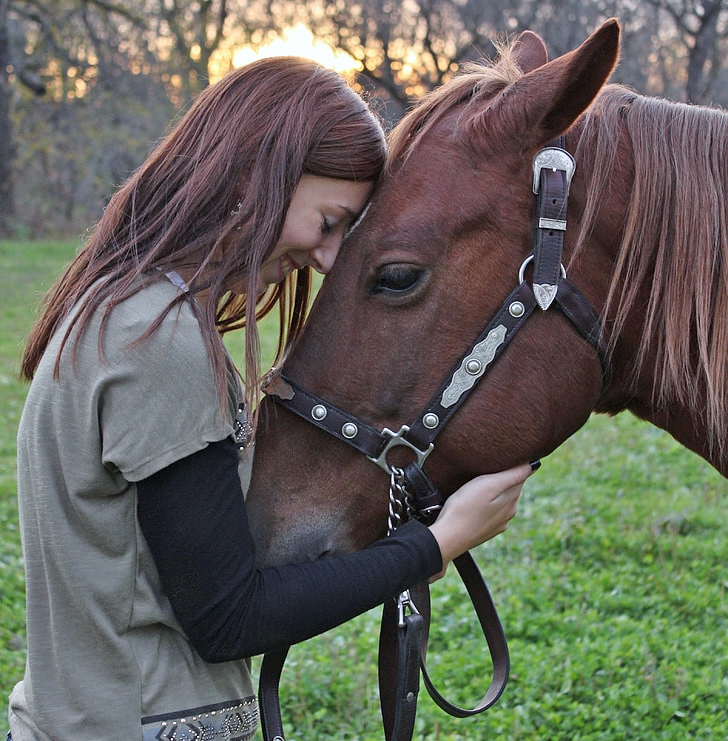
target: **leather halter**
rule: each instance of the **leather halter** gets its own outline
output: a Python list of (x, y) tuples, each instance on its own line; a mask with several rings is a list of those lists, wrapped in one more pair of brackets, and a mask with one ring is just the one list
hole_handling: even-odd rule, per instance
[[(538, 194), (534, 251), (522, 264), (519, 274), (519, 283), (414, 421), (396, 431), (384, 428), (380, 431), (299, 385), (279, 371), (270, 373), (263, 390), (279, 404), (362, 453), (388, 473), (392, 471), (386, 459), (390, 449), (400, 446), (408, 447), (414, 454), (420, 468), (433, 449), (435, 439), (536, 308), (546, 310), (553, 304), (566, 316), (581, 336), (595, 348), (602, 366), (604, 386), (608, 384), (608, 370), (599, 316), (580, 292), (567, 278), (561, 260), (568, 190), (574, 166), (572, 157), (562, 148), (550, 147), (539, 152), (534, 163), (534, 192)], [(525, 268), (531, 262), (535, 263), (532, 285), (525, 280)]]
[[(270, 373), (263, 390), (279, 404), (367, 456), (391, 476), (399, 470), (414, 498), (413, 515), (425, 521), (433, 520), (443, 499), (422, 468), (439, 434), (537, 307), (544, 311), (555, 305), (585, 341), (594, 347), (602, 367), (603, 393), (610, 379), (599, 315), (567, 277), (561, 261), (569, 187), (576, 166), (561, 137), (557, 144), (539, 151), (533, 163), (533, 190), (537, 197), (533, 252), (523, 263), (519, 271), (518, 284), (414, 421), (395, 432), (385, 427), (380, 431), (277, 372)], [(412, 738), (420, 667), (432, 700), (452, 715), (462, 717), (484, 711), (499, 698), (507, 681), (509, 661), (506, 641), (487, 588), (468, 552), (455, 562), (473, 601), (493, 659), (494, 678), (483, 700), (470, 711), (450, 704), (436, 692), (425, 670), (425, 649), (429, 610), (429, 593), (417, 587), (417, 604), (424, 606), (425, 626), (417, 609), (410, 616), (398, 616), (399, 636), (388, 635), (387, 642), (398, 644), (399, 666), (395, 678), (382, 654), (382, 643), (393, 625), (392, 606), (387, 602), (380, 643), (380, 684), (385, 735), (388, 741)], [(277, 688), (287, 649), (267, 654), (262, 663), (259, 690), (264, 741), (284, 741)], [(387, 461), (388, 452), (395, 447), (409, 448), (416, 458), (405, 470), (392, 468)], [(533, 276), (530, 283), (525, 280), (526, 267), (533, 261)]]

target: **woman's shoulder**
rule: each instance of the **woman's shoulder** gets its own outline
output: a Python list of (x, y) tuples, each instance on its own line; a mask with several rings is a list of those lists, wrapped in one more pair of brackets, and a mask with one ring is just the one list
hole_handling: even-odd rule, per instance
[(156, 334), (168, 339), (173, 334), (182, 334), (192, 337), (201, 337), (202, 330), (188, 297), (182, 297), (179, 289), (164, 279), (161, 280), (148, 280), (127, 297), (111, 305), (108, 298), (97, 308), (93, 321), (99, 331), (103, 326), (103, 334), (108, 334), (113, 342), (134, 342), (139, 338), (150, 339)]
[[(190, 299), (186, 297), (182, 298), (184, 292), (165, 278), (159, 278), (152, 276), (144, 279), (133, 293), (115, 305), (109, 315), (109, 320), (119, 324), (150, 325), (160, 316), (164, 315), (164, 322), (197, 322), (190, 304)], [(102, 309), (102, 313), (106, 313), (108, 299)]]
[(60, 350), (62, 358), (61, 364), (68, 362), (81, 374), (84, 369), (93, 374), (101, 373), (102, 367), (125, 367), (131, 364), (155, 363), (163, 357), (171, 366), (182, 361), (188, 366), (207, 367), (209, 363), (209, 352), (201, 326), (187, 296), (180, 300), (180, 290), (163, 277), (150, 276), (128, 296), (115, 303), (108, 297), (104, 298), (85, 321), (75, 321), (93, 289), (81, 299), (72, 313), (57, 330), (44, 355), (54, 362)]

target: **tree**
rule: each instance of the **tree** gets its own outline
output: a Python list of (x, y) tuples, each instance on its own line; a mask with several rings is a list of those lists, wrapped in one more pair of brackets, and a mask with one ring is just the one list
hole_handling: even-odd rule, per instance
[(147, 35), (151, 46), (156, 46), (158, 58), (163, 59), (170, 68), (174, 68), (174, 74), (180, 82), (181, 91), (187, 99), (193, 97), (209, 84), (210, 66), (213, 55), (221, 46), (229, 13), (229, 0), (151, 0), (147, 5), (146, 13), (149, 23)]
[(15, 142), (11, 116), (12, 108), (13, 87), (15, 80), (37, 95), (45, 94), (45, 86), (36, 71), (37, 65), (26, 52), (22, 30), (17, 11), (8, 0), (0, 0), (0, 236), (8, 236), (12, 233), (16, 208), (14, 193), (15, 171), (14, 173)]
[(622, 23), (622, 60), (613, 78), (643, 92), (696, 101), (728, 102), (728, 72), (725, 67), (726, 0), (649, 0), (648, 4), (625, 0), (417, 0), (273, 0), (0, 0), (0, 233), (10, 233), (14, 222), (29, 225), (33, 234), (62, 228), (75, 230), (93, 220), (112, 190), (139, 164), (173, 117), (205, 86), (231, 68), (236, 45), (260, 45), (300, 22), (316, 36), (348, 54), (358, 69), (356, 80), (392, 126), (420, 94), (446, 81), (467, 60), (496, 55), (493, 40), (528, 28), (542, 34), (553, 57), (576, 47), (605, 17), (618, 16)]
[(712, 97), (711, 92), (714, 83), (724, 63), (725, 54), (721, 52), (721, 44), (724, 48), (728, 31), (726, 27), (728, 20), (728, 0), (648, 0), (667, 13), (672, 20), (687, 52), (687, 61), (685, 91), (686, 102), (695, 103), (709, 103)]
[[(0, 0), (0, 234), (9, 235), (13, 233), (17, 207), (15, 188), (18, 174), (17, 161), (17, 144), (13, 122), (15, 101), (29, 102), (28, 93), (38, 97), (50, 93), (57, 98), (74, 93), (68, 87), (67, 71), (73, 70), (73, 84), (87, 85), (95, 67), (94, 54), (87, 34), (78, 35), (79, 28), (88, 30), (89, 8), (97, 5), (109, 13), (112, 4), (104, 2), (45, 2), (41, 0)], [(126, 15), (122, 5), (118, 13)]]
[(494, 51), (492, 40), (496, 34), (501, 13), (497, 6), (477, 0), (423, 0), (407, 2), (396, 0), (372, 0), (353, 5), (344, 0), (325, 0), (303, 4), (285, 2), (271, 7), (273, 25), (279, 29), (302, 22), (316, 35), (349, 54), (360, 66), (360, 84), (374, 89), (385, 107), (384, 115), (392, 121), (397, 120), (413, 99), (447, 79), (465, 59), (481, 54), (492, 55)]
[(654, 6), (636, 3), (630, 0), (552, 0), (548, 2), (502, 0), (486, 3), (479, 0), (375, 0), (354, 4), (341, 0), (312, 0), (302, 3), (281, 0), (271, 5), (272, 22), (277, 29), (302, 22), (318, 37), (347, 52), (359, 65), (359, 82), (384, 101), (386, 117), (393, 122), (424, 92), (444, 82), (467, 60), (494, 56), (493, 40), (528, 29), (541, 33), (554, 57), (574, 48), (607, 17), (616, 16), (622, 21), (623, 60), (614, 77), (648, 93), (651, 84), (662, 80), (659, 51), (663, 40), (660, 30), (665, 20)]
[[(210, 62), (221, 43), (230, 0), (0, 0), (0, 62), (9, 56), (7, 38), (11, 30), (15, 41), (15, 59), (22, 57), (24, 64), (2, 63), (3, 77), (0, 81), (1, 182), (0, 229), (10, 234), (15, 212), (34, 234), (82, 223), (93, 219), (114, 187), (138, 165), (162, 133), (172, 116), (208, 83)], [(28, 95), (31, 70), (46, 95), (44, 100), (35, 100)], [(11, 127), (12, 119), (23, 134), (19, 147)], [(23, 198), (14, 198), (16, 188)]]
[(10, 224), (15, 212), (15, 208), (13, 188), (13, 140), (11, 131), (10, 108), (10, 61), (9, 36), (7, 24), (8, 8), (8, 0), (0, 0), (0, 236), (7, 236), (10, 232)]

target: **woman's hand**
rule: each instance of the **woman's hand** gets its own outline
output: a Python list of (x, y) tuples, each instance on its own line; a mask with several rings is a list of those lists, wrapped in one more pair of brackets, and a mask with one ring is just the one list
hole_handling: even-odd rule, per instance
[(498, 473), (479, 476), (466, 483), (447, 499), (437, 519), (429, 528), (439, 545), (443, 561), (443, 571), (433, 579), (442, 577), (451, 561), (459, 555), (505, 531), (509, 522), (516, 514), (518, 499), (525, 481), (538, 465), (524, 464)]

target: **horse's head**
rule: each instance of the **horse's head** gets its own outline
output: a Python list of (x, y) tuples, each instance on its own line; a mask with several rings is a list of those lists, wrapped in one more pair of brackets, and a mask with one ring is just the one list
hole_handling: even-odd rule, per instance
[[(537, 152), (571, 127), (602, 89), (617, 59), (619, 30), (616, 21), (609, 21), (572, 53), (548, 62), (543, 41), (526, 31), (495, 65), (463, 73), (424, 100), (396, 129), (391, 139), (391, 164), (361, 223), (347, 239), (331, 274), (324, 280), (305, 331), (284, 365), (286, 376), (375, 428), (397, 430), (413, 421), (518, 283), (519, 268), (532, 249), (534, 205), (532, 162)], [(425, 467), (442, 492), (448, 493), (473, 476), (546, 455), (585, 422), (603, 387), (601, 369), (594, 348), (585, 342), (561, 312), (535, 310), (439, 436)], [(317, 557), (325, 552), (358, 549), (382, 534), (386, 523), (388, 480), (384, 472), (360, 453), (267, 399), (262, 404), (248, 508), (263, 564)], [(403, 464), (410, 452), (397, 448), (391, 456)], [(585, 287), (593, 303), (604, 299)]]

